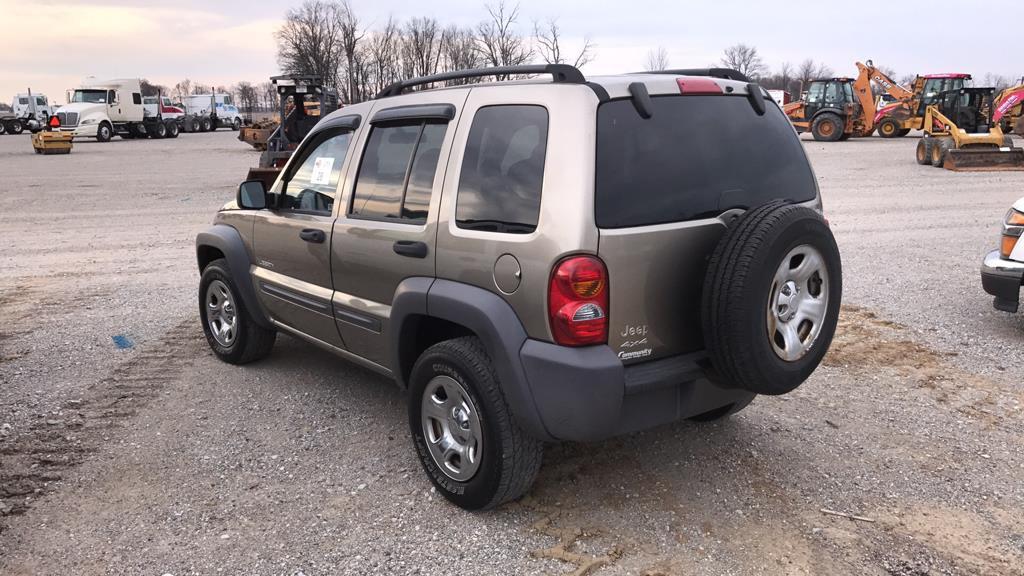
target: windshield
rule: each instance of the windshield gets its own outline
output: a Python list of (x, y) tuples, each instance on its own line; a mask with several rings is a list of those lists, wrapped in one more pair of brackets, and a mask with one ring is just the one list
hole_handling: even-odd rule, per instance
[(616, 228), (685, 221), (716, 216), (732, 208), (748, 209), (778, 198), (802, 203), (816, 197), (817, 187), (801, 144), (788, 120), (778, 107), (768, 102), (764, 116), (757, 116), (747, 96), (716, 96), (695, 95), (652, 97), (652, 118), (642, 119), (629, 99), (607, 101), (598, 109), (595, 196), (597, 226), (604, 228)]
[(106, 90), (86, 90), (80, 89), (75, 91), (70, 102), (77, 103), (106, 103)]

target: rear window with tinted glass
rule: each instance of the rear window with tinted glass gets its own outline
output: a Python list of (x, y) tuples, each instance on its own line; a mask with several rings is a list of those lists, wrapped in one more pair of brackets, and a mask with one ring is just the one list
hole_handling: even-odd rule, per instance
[(684, 221), (715, 216), (730, 208), (750, 208), (777, 198), (798, 202), (808, 201), (816, 197), (816, 185), (805, 153), (789, 122), (779, 108), (767, 102), (765, 116), (757, 116), (746, 96), (690, 96), (653, 97), (652, 118), (642, 119), (630, 100), (614, 100), (600, 105), (598, 113), (595, 196), (597, 225), (605, 229)]

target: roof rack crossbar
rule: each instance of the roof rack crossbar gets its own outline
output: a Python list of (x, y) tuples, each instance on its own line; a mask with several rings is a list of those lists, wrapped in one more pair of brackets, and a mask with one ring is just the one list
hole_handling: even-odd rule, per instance
[(376, 95), (375, 99), (399, 95), (407, 89), (412, 87), (452, 80), (507, 75), (552, 74), (554, 83), (585, 84), (586, 80), (581, 71), (572, 65), (564, 64), (544, 64), (542, 65), (523, 65), (494, 67), (454, 71), (403, 80), (390, 85)]
[(651, 71), (639, 72), (635, 74), (661, 74), (687, 76), (705, 76), (737, 81), (748, 83), (751, 81), (747, 76), (737, 70), (726, 68), (705, 68), (701, 69), (674, 69)]

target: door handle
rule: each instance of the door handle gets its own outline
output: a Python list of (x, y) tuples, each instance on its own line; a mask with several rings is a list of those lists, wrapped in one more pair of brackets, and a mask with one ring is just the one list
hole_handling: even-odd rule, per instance
[(300, 238), (305, 241), (313, 243), (323, 243), (327, 237), (323, 230), (316, 229), (305, 229), (300, 232)]
[(407, 241), (402, 240), (394, 242), (393, 249), (396, 254), (409, 257), (420, 258), (425, 258), (428, 253), (428, 246), (424, 242), (416, 241)]

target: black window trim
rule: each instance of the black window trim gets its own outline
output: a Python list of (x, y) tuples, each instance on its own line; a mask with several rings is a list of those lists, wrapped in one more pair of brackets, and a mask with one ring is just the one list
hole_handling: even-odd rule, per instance
[(371, 119), (371, 124), (406, 121), (423, 120), (440, 120), (448, 123), (455, 118), (456, 109), (453, 104), (442, 103), (437, 104), (407, 105), (387, 108), (377, 111)]
[[(458, 181), (455, 186), (455, 200), (453, 208), (452, 220), (457, 230), (474, 234), (479, 233), (490, 235), (498, 234), (518, 238), (526, 238), (536, 234), (542, 225), (544, 189), (543, 180), (548, 168), (547, 156), (550, 149), (548, 145), (550, 140), (550, 111), (546, 104), (534, 102), (505, 102), (498, 104), (485, 104), (475, 109), (467, 131), (467, 142), (478, 113), (482, 110), (490, 108), (531, 106), (540, 108), (544, 110), (547, 122), (545, 129), (545, 160), (543, 169), (540, 193), (538, 197), (538, 205), (537, 222), (531, 232), (526, 233), (484, 230), (462, 227), (457, 217), (458, 211), (459, 190), (463, 176), (461, 163), (459, 167)], [(629, 96), (622, 98), (612, 98), (600, 101), (599, 105), (609, 101), (620, 99), (629, 99)], [(465, 150), (463, 150), (463, 162), (465, 158)]]
[[(332, 121), (328, 126), (312, 133), (293, 154), (293, 159), (289, 164), (286, 171), (282, 173), (279, 192), (275, 194), (274, 203), (272, 210), (276, 215), (285, 212), (291, 214), (300, 214), (327, 217), (333, 216), (333, 210), (329, 213), (311, 210), (282, 209), (277, 206), (279, 198), (286, 193), (287, 186), (297, 171), (316, 147), (330, 139), (345, 133), (353, 134), (359, 125), (360, 115), (345, 116), (344, 119), (353, 118), (353, 122)], [(339, 202), (338, 190), (342, 188), (344, 176), (343, 173), (338, 186), (334, 192), (334, 203)], [(346, 151), (346, 161), (355, 143), (350, 141), (349, 147)], [(340, 168), (344, 169), (344, 160)]]
[[(372, 139), (374, 129), (401, 126), (419, 126), (419, 132), (413, 149), (406, 167), (400, 204), (400, 209), (404, 208), (412, 169), (423, 135), (426, 126), (431, 123), (448, 125), (450, 121), (437, 122), (438, 118), (419, 115), (381, 120), (375, 115), (371, 122), (371, 129), (366, 138), (366, 144)], [(359, 215), (352, 212), (356, 198), (356, 192), (363, 163), (365, 159), (366, 148), (364, 144), (357, 169), (350, 199), (344, 215), (346, 219), (373, 222), (381, 222), (423, 227), (427, 225), (430, 217), (429, 210), (427, 217), (421, 220), (398, 217), (372, 216)], [(435, 167), (435, 181), (437, 168), (441, 165), (443, 155), (438, 158), (438, 163)], [(424, 108), (420, 106), (403, 106), (402, 108)], [(445, 136), (447, 139), (447, 128)]]

